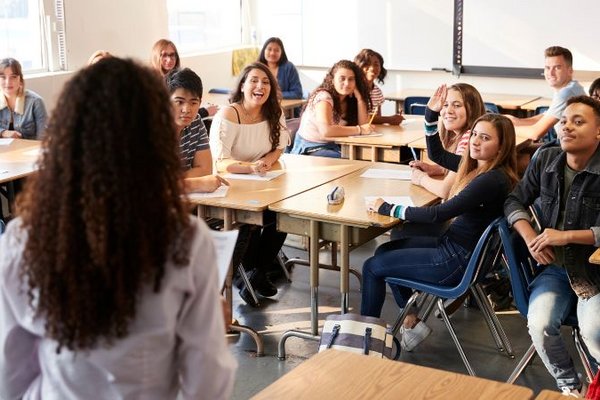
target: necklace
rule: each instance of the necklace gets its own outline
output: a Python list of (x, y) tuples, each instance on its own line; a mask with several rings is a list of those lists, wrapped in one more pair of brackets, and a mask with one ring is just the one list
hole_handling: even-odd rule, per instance
[(258, 115), (254, 116), (251, 115), (245, 107), (242, 100), (242, 102), (240, 104), (246, 118), (249, 122), (250, 123), (254, 123), (259, 122), (262, 118), (262, 116), (259, 111)]

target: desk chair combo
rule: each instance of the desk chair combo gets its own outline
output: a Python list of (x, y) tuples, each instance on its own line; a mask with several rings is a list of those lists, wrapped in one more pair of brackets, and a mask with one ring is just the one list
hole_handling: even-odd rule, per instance
[[(530, 257), (528, 250), (524, 242), (516, 232), (512, 232), (508, 226), (506, 219), (502, 219), (498, 225), (498, 230), (500, 235), (503, 252), (503, 260), (508, 270), (511, 281), (512, 291), (516, 307), (523, 317), (527, 317), (529, 302), (529, 286), (536, 274), (536, 270), (537, 262)], [(580, 359), (584, 367), (588, 382), (591, 382), (593, 378), (593, 371), (589, 360), (584, 349), (579, 331), (575, 309), (563, 324), (563, 325), (571, 327), (573, 339)], [(532, 343), (507, 380), (508, 383), (514, 383), (532, 360), (536, 353), (535, 347)]]
[[(481, 310), (499, 351), (505, 351), (510, 358), (514, 357), (511, 345), (505, 333), (489, 303), (482, 289), (479, 285), (479, 281), (496, 261), (499, 256), (500, 246), (500, 240), (497, 234), (497, 227), (501, 219), (497, 217), (486, 229), (481, 236), (471, 256), (462, 279), (456, 286), (447, 286), (410, 279), (390, 277), (385, 279), (388, 284), (404, 286), (412, 289), (416, 292), (409, 299), (392, 328), (392, 335), (396, 335), (412, 306), (421, 294), (428, 294), (433, 296), (440, 314), (451, 336), (469, 374), (475, 377), (475, 373), (458, 338), (444, 306), (444, 299), (459, 297), (470, 291)], [(426, 311), (423, 321), (428, 316)]]

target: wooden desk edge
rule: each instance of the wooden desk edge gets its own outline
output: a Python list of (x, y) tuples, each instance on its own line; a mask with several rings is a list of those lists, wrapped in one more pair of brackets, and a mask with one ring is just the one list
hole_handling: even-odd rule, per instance
[(600, 264), (600, 248), (599, 248), (590, 256), (589, 261), (591, 263), (596, 264)]

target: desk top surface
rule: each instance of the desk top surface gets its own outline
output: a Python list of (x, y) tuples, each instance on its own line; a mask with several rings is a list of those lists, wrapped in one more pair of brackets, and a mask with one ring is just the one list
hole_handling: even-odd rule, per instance
[(191, 203), (239, 210), (258, 211), (265, 210), (270, 204), (295, 195), (353, 172), (369, 164), (369, 162), (302, 155), (283, 154), (279, 164), (273, 169), (285, 169), (285, 173), (269, 181), (245, 180), (238, 180), (230, 179), (230, 187), (226, 197), (218, 198), (204, 198), (195, 200)]
[[(367, 211), (365, 200), (365, 196), (409, 196), (416, 207), (431, 204), (438, 200), (436, 196), (421, 187), (414, 185), (408, 180), (361, 178), (360, 175), (368, 168), (402, 170), (410, 170), (409, 166), (389, 163), (369, 163), (365, 167), (333, 181), (300, 194), (270, 205), (269, 209), (278, 212), (315, 219), (361, 227), (377, 226), (384, 227), (390, 227), (398, 223), (398, 219)], [(338, 205), (330, 205), (327, 201), (327, 194), (336, 186), (343, 186), (345, 193), (344, 201)]]
[(424, 136), (424, 117), (419, 115), (407, 115), (405, 120), (399, 125), (374, 124), (373, 127), (377, 133), (382, 133), (382, 136), (366, 136), (344, 137), (336, 138), (335, 142), (339, 144), (348, 144), (363, 146), (404, 146), (413, 141)]
[(288, 400), (321, 398), (322, 399), (423, 399), (434, 400), (438, 399), (491, 400), (528, 399), (533, 397), (533, 392), (528, 388), (466, 375), (394, 361), (333, 350), (327, 350), (312, 357), (273, 383), (253, 397), (254, 400), (284, 398)]
[[(510, 109), (520, 108), (540, 98), (540, 96), (536, 95), (501, 94), (497, 93), (480, 93), (485, 102), (490, 102), (502, 107)], [(413, 96), (417, 96), (430, 97), (435, 91), (435, 89), (421, 89), (407, 88), (395, 93), (384, 94), (386, 99), (397, 101), (403, 101), (406, 97)]]
[(568, 397), (563, 396), (562, 393), (556, 391), (546, 390), (542, 390), (535, 399), (536, 400), (563, 400)]
[(41, 142), (36, 140), (15, 139), (8, 145), (0, 145), (0, 183), (6, 182), (21, 178), (31, 174), (37, 170), (36, 164), (41, 146)]
[[(426, 139), (423, 135), (423, 137), (409, 143), (407, 145), (416, 149), (425, 150), (427, 149)], [(520, 136), (516, 136), (516, 146), (518, 150), (522, 147), (526, 146), (530, 141), (528, 138)]]
[[(202, 98), (203, 104), (209, 103), (221, 106), (229, 105), (229, 94), (209, 93), (205, 93)], [(284, 109), (288, 109), (298, 107), (303, 105), (307, 101), (304, 99), (283, 99), (281, 102), (281, 107)]]

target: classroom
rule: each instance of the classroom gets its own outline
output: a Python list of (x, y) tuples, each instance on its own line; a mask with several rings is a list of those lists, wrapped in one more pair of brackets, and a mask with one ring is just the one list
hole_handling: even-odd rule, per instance
[[(128, 393), (155, 398), (497, 398), (553, 399), (599, 395), (600, 325), (588, 317), (600, 306), (600, 202), (600, 145), (600, 50), (595, 32), (597, 1), (577, 0), (577, 13), (558, 0), (479, 0), (299, 0), (141, 1), (9, 0), (2, 5), (0, 33), (0, 189), (2, 228), (0, 239), (1, 344), (11, 348), (0, 355), (0, 398), (120, 398)], [(368, 320), (387, 357), (362, 356), (372, 330), (354, 332)], [(552, 272), (561, 279), (559, 300), (542, 301)], [(283, 69), (298, 77), (291, 95), (281, 79)], [(30, 134), (20, 118), (33, 111), (38, 131)], [(87, 374), (96, 380), (85, 392), (74, 382)], [(141, 261), (133, 273), (121, 268), (137, 253)], [(290, 62), (269, 63), (273, 46)], [(18, 375), (15, 362), (32, 356), (41, 360), (23, 364)], [(547, 328), (558, 350), (546, 352)], [(151, 196), (143, 183), (147, 174), (149, 188), (161, 189), (162, 196)], [(334, 345), (338, 334), (360, 344)], [(83, 296), (75, 310), (61, 302)], [(38, 238), (20, 240), (26, 229), (38, 232)], [(222, 290), (205, 287), (212, 280), (225, 283)], [(34, 110), (18, 105), (33, 97)], [(180, 132), (167, 140), (160, 129)], [(148, 361), (147, 371), (135, 364), (137, 358)], [(134, 214), (123, 221), (117, 218), (125, 209)], [(177, 159), (166, 149), (178, 147)], [(161, 167), (146, 164), (154, 157)]]

